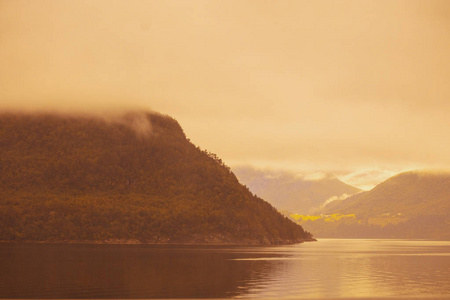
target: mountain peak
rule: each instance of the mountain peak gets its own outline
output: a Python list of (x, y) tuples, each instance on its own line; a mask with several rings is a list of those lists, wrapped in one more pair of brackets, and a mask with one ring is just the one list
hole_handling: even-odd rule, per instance
[(361, 216), (376, 215), (393, 212), (400, 212), (405, 215), (430, 214), (450, 214), (450, 203), (448, 200), (450, 196), (450, 173), (445, 171), (423, 170), (404, 172), (396, 175), (379, 184), (370, 191), (355, 195), (344, 200), (333, 202), (323, 208), (323, 213), (349, 213), (356, 214)]
[(236, 175), (241, 182), (248, 186), (250, 190), (268, 201), (278, 209), (295, 213), (310, 213), (317, 209), (332, 197), (338, 198), (345, 194), (355, 194), (361, 190), (344, 183), (332, 174), (320, 172), (309, 174), (294, 173), (286, 171), (274, 170), (260, 170), (247, 166), (234, 167), (233, 169)]

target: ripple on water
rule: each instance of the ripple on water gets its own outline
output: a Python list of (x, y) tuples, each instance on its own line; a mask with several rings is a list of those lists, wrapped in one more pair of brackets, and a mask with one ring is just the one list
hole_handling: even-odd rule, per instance
[(321, 240), (316, 243), (307, 243), (289, 246), (255, 247), (156, 247), (141, 245), (19, 245), (0, 244), (0, 298), (216, 298), (234, 297), (239, 298), (270, 298), (382, 297), (450, 295), (450, 242), (440, 242), (387, 240)]

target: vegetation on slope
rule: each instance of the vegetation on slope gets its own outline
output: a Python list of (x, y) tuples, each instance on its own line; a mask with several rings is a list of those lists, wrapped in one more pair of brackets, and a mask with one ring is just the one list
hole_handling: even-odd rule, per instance
[(32, 240), (49, 241), (74, 240), (83, 241), (128, 240), (133, 239), (143, 242), (186, 243), (246, 243), (265, 244), (298, 242), (311, 238), (310, 234), (278, 213), (271, 205), (252, 194), (248, 189), (241, 185), (227, 166), (214, 154), (202, 151), (187, 139), (178, 123), (172, 118), (158, 114), (132, 113), (120, 117), (106, 118), (87, 116), (63, 116), (51, 114), (20, 114), (2, 113), (0, 119), (0, 240)]
[(442, 214), (446, 215), (450, 213), (450, 173), (438, 172), (413, 171), (401, 173), (392, 177), (377, 186), (369, 192), (362, 193), (341, 201), (335, 201), (324, 207), (323, 213), (339, 212), (340, 213), (354, 213), (361, 217), (365, 217), (386, 214), (394, 215), (400, 213), (404, 216), (409, 217), (425, 213), (430, 214)]
[[(344, 200), (336, 201), (329, 204), (321, 211), (322, 216), (297, 218), (297, 223), (314, 232), (320, 237), (361, 237), (366, 238), (370, 237), (389, 238), (419, 238), (450, 239), (450, 174), (442, 172), (416, 172), (401, 173), (385, 181), (370, 191), (353, 196)], [(328, 217), (334, 215), (345, 216), (339, 220)]]

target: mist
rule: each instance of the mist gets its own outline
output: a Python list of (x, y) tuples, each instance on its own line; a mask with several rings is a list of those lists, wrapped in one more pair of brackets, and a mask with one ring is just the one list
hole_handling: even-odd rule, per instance
[(167, 114), (178, 120), (189, 138), (196, 144), (217, 154), (229, 165), (251, 164), (256, 167), (269, 167), (307, 173), (325, 172), (356, 179), (356, 174), (367, 173), (367, 187), (382, 178), (377, 175), (422, 168), (450, 168), (448, 132), (450, 125), (449, 89), (450, 69), (450, 6), (448, 1), (280, 1), (272, 2), (250, 1), (105, 1), (18, 1), (0, 2), (0, 110), (98, 113), (152, 110)]

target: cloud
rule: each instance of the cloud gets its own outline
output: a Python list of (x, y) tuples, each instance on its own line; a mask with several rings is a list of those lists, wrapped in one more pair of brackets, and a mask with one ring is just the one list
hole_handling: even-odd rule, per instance
[(217, 154), (227, 163), (233, 165), (247, 163), (260, 167), (282, 168), (306, 174), (318, 172), (347, 174), (349, 183), (369, 187), (369, 177), (382, 178), (380, 174), (353, 177), (348, 174), (374, 169), (385, 170), (399, 170), (428, 167), (450, 168), (448, 132), (450, 125), (450, 95), (449, 16), (448, 3), (441, 1), (418, 2), (411, 5), (404, 1), (275, 1), (141, 1), (97, 0), (86, 2), (63, 0), (21, 1), (0, 1), (0, 109), (75, 111), (90, 111), (152, 109), (170, 115), (178, 120), (189, 138), (195, 143)]
[(302, 174), (298, 174), (299, 177), (302, 178), (307, 181), (317, 181), (322, 180), (326, 178), (331, 178), (335, 176), (325, 172), (312, 172), (314, 173)]
[(328, 204), (334, 201), (339, 200), (344, 200), (351, 196), (353, 196), (346, 193), (343, 194), (338, 196), (333, 196), (328, 199), (322, 204), (321, 203), (320, 209), (324, 207)]
[(130, 112), (125, 114), (114, 120), (114, 121), (128, 126), (134, 130), (138, 137), (144, 138), (151, 136), (152, 132), (152, 128), (151, 119), (145, 113), (141, 112)]
[(360, 170), (352, 172), (338, 176), (342, 181), (348, 184), (359, 188), (366, 191), (371, 189), (380, 183), (397, 174), (402, 172), (409, 171), (408, 169), (398, 169), (394, 170), (390, 169), (380, 169), (376, 168), (374, 169), (370, 169)]

